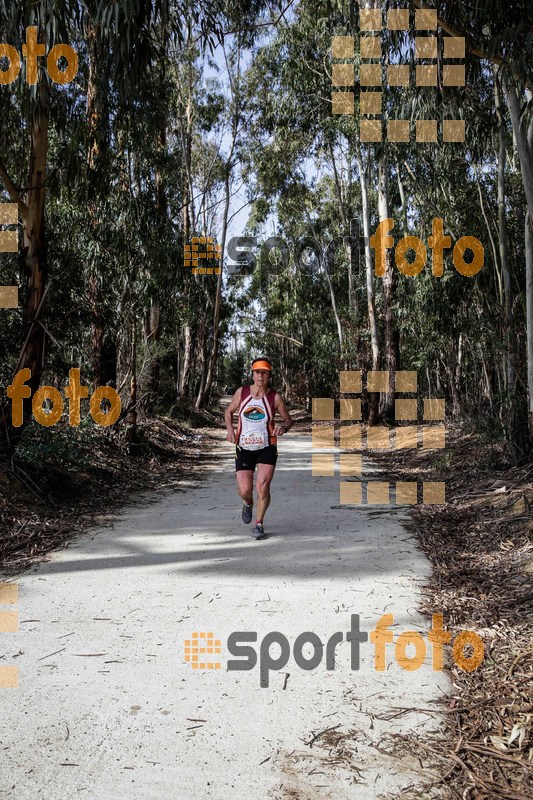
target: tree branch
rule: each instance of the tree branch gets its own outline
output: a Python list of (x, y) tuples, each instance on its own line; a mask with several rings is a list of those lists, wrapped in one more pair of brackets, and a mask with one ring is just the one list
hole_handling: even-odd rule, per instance
[(520, 111), (520, 103), (514, 85), (504, 78), (504, 89), (507, 103), (518, 150), (522, 177), (522, 181), (526, 198), (530, 219), (533, 219), (533, 165), (526, 135), (521, 124)]
[[(261, 328), (257, 328), (247, 329), (251, 332), (274, 336), (278, 338), (287, 340), (292, 342), (299, 347), (303, 347), (303, 343), (289, 336), (284, 335), (276, 332), (266, 330), (260, 327)], [(245, 315), (241, 315), (241, 319), (246, 319), (252, 322), (257, 325), (261, 325), (261, 323), (252, 317)]]
[(257, 30), (264, 27), (276, 27), (279, 23), (284, 17), (286, 13), (296, 0), (290, 0), (287, 4), (281, 11), (277, 17), (273, 20), (269, 22), (265, 22), (259, 23), (254, 24), (245, 28), (238, 28), (231, 30), (223, 32), (223, 36), (240, 32), (245, 31)]
[[(445, 32), (454, 37), (464, 37), (466, 46), (471, 53), (481, 59), (486, 60), (494, 64), (510, 68), (512, 76), (518, 81), (518, 75), (512, 68), (509, 62), (501, 56), (497, 54), (491, 55), (482, 49), (471, 44), (465, 34), (457, 30), (439, 17), (437, 17), (438, 24)], [(411, 4), (416, 8), (421, 9), (428, 9), (433, 8), (421, 0), (411, 0)], [(533, 91), (533, 86), (525, 79), (525, 86)]]
[(18, 204), (20, 214), (23, 218), (26, 216), (28, 209), (21, 197), (19, 192), (10, 178), (3, 161), (0, 157), (0, 176), (12, 201)]

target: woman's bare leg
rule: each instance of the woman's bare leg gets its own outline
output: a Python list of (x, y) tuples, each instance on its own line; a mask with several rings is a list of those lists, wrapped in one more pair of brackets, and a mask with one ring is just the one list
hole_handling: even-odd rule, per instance
[(270, 493), (270, 485), (274, 475), (275, 465), (258, 463), (257, 466), (258, 473), (257, 477), (256, 488), (258, 496), (258, 505), (256, 517), (258, 521), (262, 522), (267, 509), (269, 507), (271, 498)]
[(253, 470), (240, 470), (236, 472), (236, 476), (239, 495), (247, 505), (253, 505)]

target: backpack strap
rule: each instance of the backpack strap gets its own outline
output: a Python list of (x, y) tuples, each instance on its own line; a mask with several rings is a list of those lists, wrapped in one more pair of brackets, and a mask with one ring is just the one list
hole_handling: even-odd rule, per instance
[(273, 422), (275, 415), (275, 398), (277, 393), (275, 389), (270, 389), (266, 396), (267, 401), (270, 407)]
[(275, 405), (276, 389), (270, 389), (266, 396), (266, 402), (267, 412), (269, 416), (268, 428), (269, 444), (273, 445), (277, 444), (277, 438), (274, 434), (275, 422)]
[(242, 408), (243, 402), (248, 399), (251, 393), (251, 390), (249, 385), (248, 385), (241, 387), (241, 391), (239, 403), (239, 412)]
[(251, 393), (250, 386), (246, 384), (246, 386), (241, 387), (240, 400), (239, 398), (238, 420), (236, 438), (238, 444), (242, 427), (242, 420), (241, 415), (243, 408), (247, 401)]

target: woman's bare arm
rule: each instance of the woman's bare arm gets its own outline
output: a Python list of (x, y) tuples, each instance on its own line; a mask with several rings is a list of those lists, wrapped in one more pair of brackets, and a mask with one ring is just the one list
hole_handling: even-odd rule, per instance
[(284, 400), (282, 396), (277, 393), (275, 400), (275, 409), (282, 419), (283, 423), (283, 427), (279, 426), (275, 429), (275, 436), (282, 436), (293, 426), (294, 422), (289, 413)]

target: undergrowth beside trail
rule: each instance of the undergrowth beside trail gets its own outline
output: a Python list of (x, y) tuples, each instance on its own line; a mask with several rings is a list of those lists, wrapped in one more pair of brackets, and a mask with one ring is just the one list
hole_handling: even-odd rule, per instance
[(14, 458), (0, 463), (0, 568), (7, 572), (16, 572), (65, 542), (85, 527), (103, 521), (134, 492), (152, 489), (178, 486), (180, 480), (196, 477), (202, 462), (201, 450), (213, 421), (211, 415), (203, 414), (191, 420), (199, 427), (193, 427), (188, 419), (149, 418), (137, 424), (135, 443), (131, 443), (128, 428), (120, 426), (102, 428), (87, 420), (78, 427), (71, 427), (62, 421), (52, 428), (44, 428), (33, 421), (25, 431)]
[(423, 758), (441, 759), (442, 785), (451, 797), (466, 800), (527, 800), (532, 797), (533, 763), (533, 650), (531, 644), (533, 594), (531, 577), (533, 573), (533, 463), (512, 467), (506, 461), (503, 448), (477, 434), (451, 427), (445, 451), (407, 450), (372, 456), (393, 480), (434, 480), (435, 469), (446, 484), (446, 504), (411, 506), (411, 527), (434, 569), (431, 581), (425, 586), (423, 611), (429, 615), (439, 612), (454, 636), (461, 630), (473, 630), (483, 638), (485, 653), (482, 665), (472, 672), (461, 671), (450, 657), (448, 664), (453, 686), (445, 712), (448, 726), (444, 736), (428, 741), (411, 736), (408, 742), (395, 740), (394, 749), (414, 749)]

